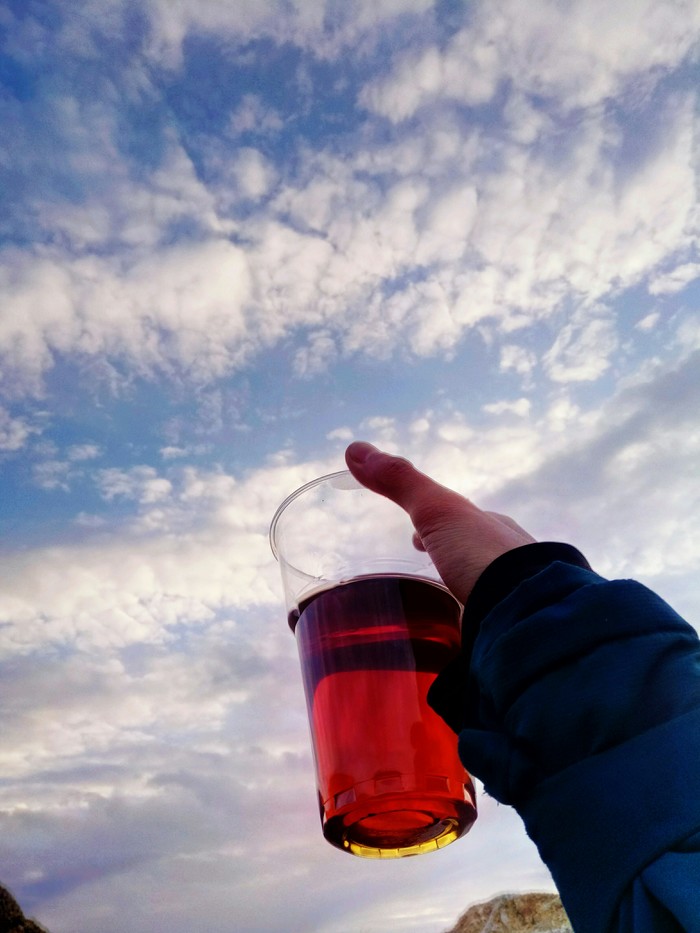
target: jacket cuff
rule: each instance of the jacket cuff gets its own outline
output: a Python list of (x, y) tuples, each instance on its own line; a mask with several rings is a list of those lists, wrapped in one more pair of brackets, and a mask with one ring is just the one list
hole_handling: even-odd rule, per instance
[(561, 562), (591, 570), (589, 563), (580, 551), (568, 544), (553, 542), (541, 542), (526, 545), (510, 550), (493, 561), (482, 573), (478, 579), (467, 601), (464, 611), (464, 617), (472, 628), (478, 625), (493, 608), (513, 591), (519, 584), (540, 572), (554, 562)]
[(549, 542), (542, 542), (521, 546), (505, 553), (492, 562), (479, 577), (466, 603), (463, 614), (462, 635), (462, 647), (459, 655), (445, 667), (430, 687), (428, 694), (428, 703), (456, 734), (464, 727), (463, 711), (468, 708), (478, 708), (478, 698), (473, 694), (474, 686), (470, 678), (469, 669), (472, 651), (482, 621), (496, 605), (513, 592), (521, 583), (545, 569), (555, 562), (562, 562), (590, 570), (590, 565), (580, 551), (568, 544)]

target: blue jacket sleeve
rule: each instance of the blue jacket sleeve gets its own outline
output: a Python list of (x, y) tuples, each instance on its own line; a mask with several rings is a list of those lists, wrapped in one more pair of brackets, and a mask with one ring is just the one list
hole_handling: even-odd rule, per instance
[(538, 544), (515, 550), (494, 562), (478, 582), (464, 611), (462, 655), (435, 680), (429, 701), (458, 734), (461, 759), (494, 798), (515, 807), (553, 876), (576, 933), (700, 933), (700, 643), (696, 632), (656, 595), (634, 581), (607, 581), (593, 572), (578, 551), (565, 545)]

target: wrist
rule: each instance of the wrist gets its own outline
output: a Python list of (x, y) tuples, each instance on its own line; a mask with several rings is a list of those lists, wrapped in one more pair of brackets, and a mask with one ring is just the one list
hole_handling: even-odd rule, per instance
[(555, 542), (536, 542), (514, 548), (499, 556), (488, 565), (478, 578), (465, 604), (464, 618), (470, 626), (478, 626), (485, 616), (524, 581), (535, 575), (553, 563), (558, 562), (580, 567), (587, 570), (592, 569), (583, 554), (571, 545)]

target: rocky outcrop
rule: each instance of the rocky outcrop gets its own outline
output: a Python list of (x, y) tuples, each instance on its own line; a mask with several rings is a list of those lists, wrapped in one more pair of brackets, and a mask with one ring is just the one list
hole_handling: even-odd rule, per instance
[(25, 918), (23, 912), (12, 895), (4, 887), (0, 886), (0, 933), (48, 933), (32, 920)]
[[(557, 895), (537, 893), (500, 895), (486, 902), (472, 906), (462, 915), (450, 933), (572, 933), (572, 929)], [(13, 896), (0, 885), (0, 933), (49, 933), (33, 921), (26, 918)]]
[(462, 915), (450, 933), (572, 933), (572, 929), (558, 896), (554, 894), (536, 893), (500, 895), (486, 902), (472, 906)]

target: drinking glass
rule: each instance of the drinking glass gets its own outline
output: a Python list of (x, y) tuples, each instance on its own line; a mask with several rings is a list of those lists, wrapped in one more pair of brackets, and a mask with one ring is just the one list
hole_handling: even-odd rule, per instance
[(458, 758), (456, 736), (427, 703), (427, 692), (436, 675), (459, 652), (461, 606), (443, 584), (428, 554), (413, 548), (411, 522), (400, 507), (362, 487), (346, 470), (313, 480), (291, 494), (278, 508), (270, 527), (271, 548), (280, 565), (289, 624), (297, 639), (308, 712), (323, 835), (331, 844), (354, 855), (371, 858), (394, 858), (419, 854), (445, 847), (468, 831), (476, 817), (473, 783)]

